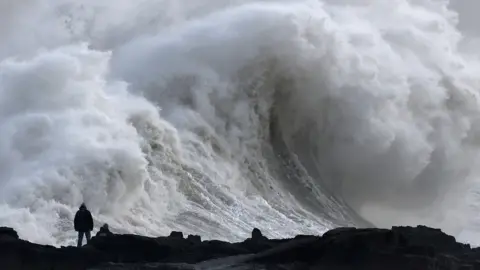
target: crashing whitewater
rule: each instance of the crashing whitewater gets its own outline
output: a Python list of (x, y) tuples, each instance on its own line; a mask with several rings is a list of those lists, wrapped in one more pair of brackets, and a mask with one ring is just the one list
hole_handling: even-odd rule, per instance
[(72, 226), (73, 216), (81, 202), (85, 202), (94, 215), (97, 228), (106, 221), (115, 232), (161, 235), (177, 230), (225, 240), (239, 240), (247, 237), (253, 227), (259, 227), (268, 237), (286, 237), (301, 233), (318, 234), (337, 226), (380, 226), (423, 224), (439, 227), (467, 241), (480, 242), (476, 233), (476, 208), (480, 206), (477, 152), (480, 148), (479, 59), (474, 55), (460, 50), (464, 38), (457, 28), (457, 14), (448, 8), (446, 1), (422, 0), (319, 1), (255, 0), (148, 0), (96, 1), (50, 0), (0, 1), (0, 208), (0, 225), (14, 227), (22, 237), (32, 241), (57, 245), (73, 244), (75, 236)]

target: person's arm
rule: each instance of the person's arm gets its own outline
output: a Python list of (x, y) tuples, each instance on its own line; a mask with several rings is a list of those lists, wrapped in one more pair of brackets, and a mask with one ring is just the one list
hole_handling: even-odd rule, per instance
[(78, 211), (75, 215), (74, 220), (74, 227), (75, 231), (78, 231), (78, 218), (79, 214)]
[(88, 213), (88, 218), (89, 230), (92, 231), (94, 226), (93, 219), (93, 218), (89, 210)]

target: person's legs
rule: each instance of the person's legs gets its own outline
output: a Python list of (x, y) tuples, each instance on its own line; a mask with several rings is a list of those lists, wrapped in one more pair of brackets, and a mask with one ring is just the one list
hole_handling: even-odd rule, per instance
[(89, 231), (87, 232), (85, 232), (86, 237), (87, 241), (87, 245), (90, 241), (91, 237), (91, 232)]
[(81, 247), (82, 246), (83, 236), (84, 232), (78, 232), (78, 238), (77, 247)]

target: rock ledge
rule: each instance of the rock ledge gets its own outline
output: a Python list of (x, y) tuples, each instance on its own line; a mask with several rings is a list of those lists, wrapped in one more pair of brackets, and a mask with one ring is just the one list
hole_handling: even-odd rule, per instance
[(16, 269), (34, 270), (121, 269), (275, 269), (313, 269), (360, 270), (364, 269), (375, 270), (428, 270), (433, 269), (480, 270), (480, 250), (465, 244), (457, 243), (455, 238), (444, 233), (440, 230), (422, 226), (415, 227), (394, 227), (390, 230), (386, 229), (372, 229), (338, 228), (329, 231), (322, 236), (314, 236), (300, 235), (291, 239), (266, 239), (257, 228), (252, 231), (252, 237), (242, 242), (230, 243), (213, 240), (203, 242), (199, 236), (191, 235), (185, 238), (181, 232), (172, 232), (171, 236), (154, 238), (135, 235), (111, 235), (93, 238), (89, 244), (81, 248), (71, 247), (63, 247), (59, 248), (31, 243), (18, 238), (16, 231), (10, 228), (0, 227), (0, 268), (5, 270)]

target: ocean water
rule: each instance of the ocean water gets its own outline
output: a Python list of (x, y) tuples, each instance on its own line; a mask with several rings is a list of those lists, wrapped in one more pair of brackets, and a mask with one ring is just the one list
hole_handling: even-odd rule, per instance
[(478, 154), (480, 147), (479, 59), (476, 50), (475, 16), (467, 11), (476, 9), (474, 1), (406, 0), (194, 0), (31, 0), (25, 1), (1, 0), (0, 5), (0, 186), (0, 226), (12, 226), (24, 238), (34, 242), (56, 245), (74, 245), (73, 217), (82, 201), (93, 212), (96, 228), (107, 222), (114, 232), (159, 236), (176, 230), (222, 240), (237, 241), (248, 237), (253, 227), (259, 227), (267, 237), (289, 237), (298, 234), (320, 234), (337, 226), (380, 227), (422, 224), (439, 228), (465, 242), (479, 244), (480, 176)]

